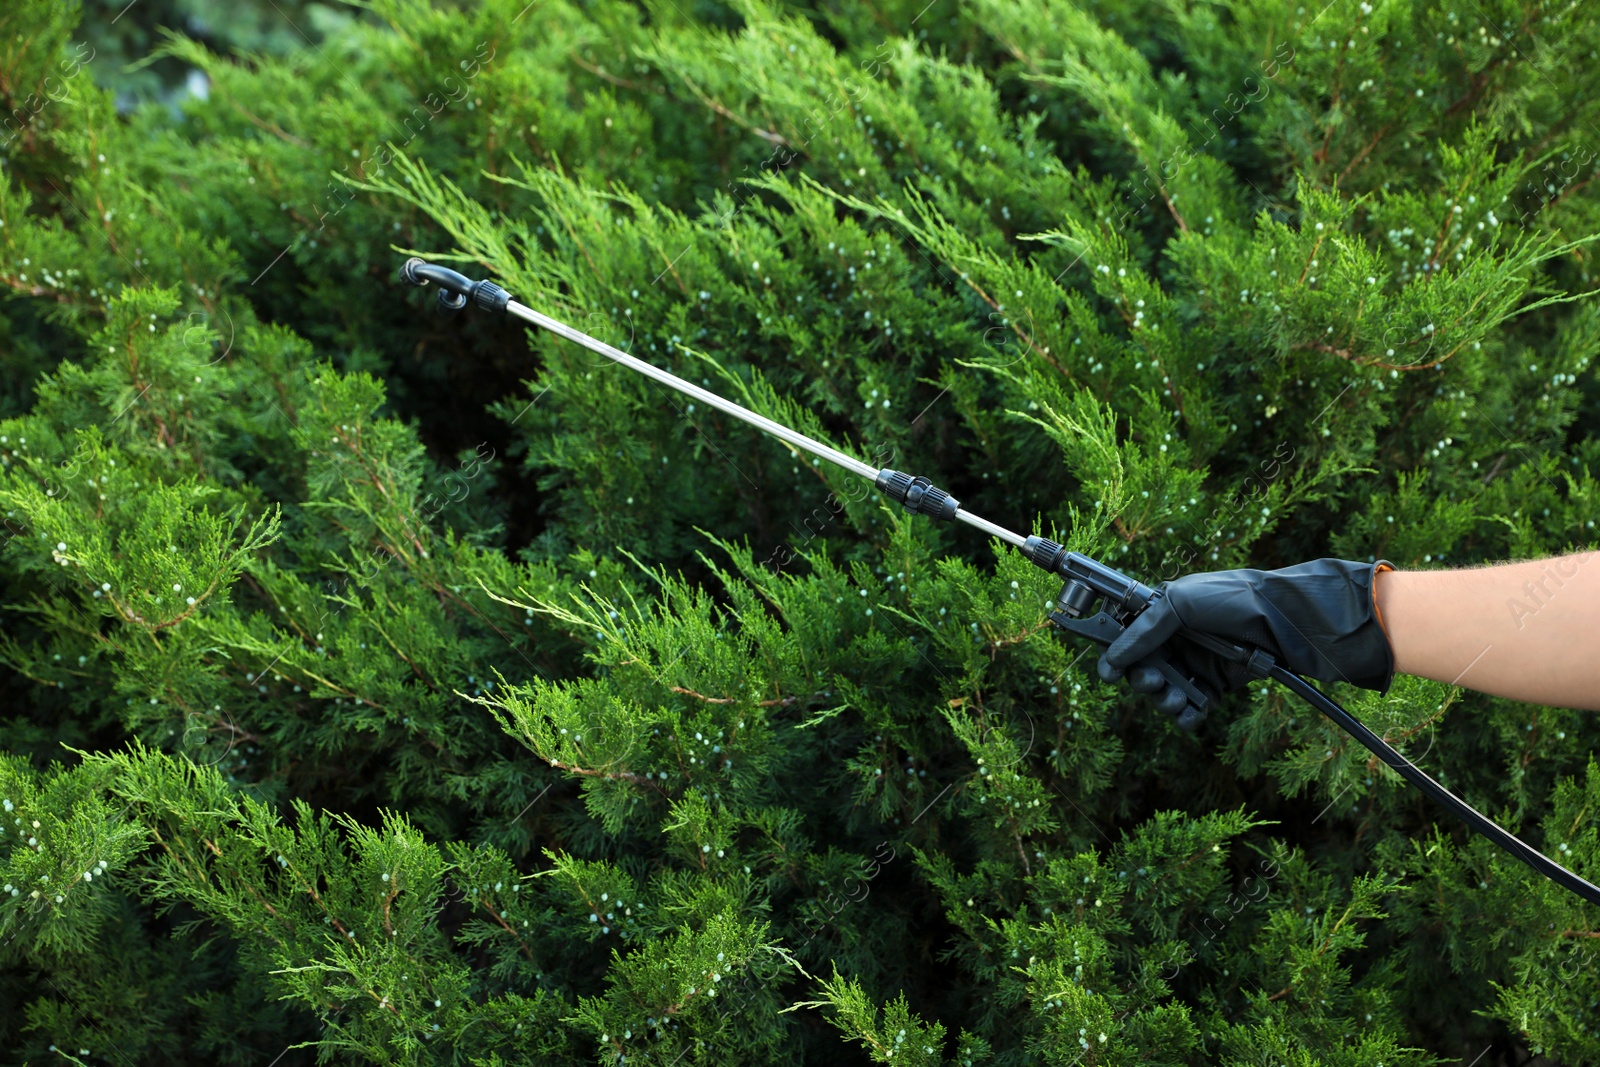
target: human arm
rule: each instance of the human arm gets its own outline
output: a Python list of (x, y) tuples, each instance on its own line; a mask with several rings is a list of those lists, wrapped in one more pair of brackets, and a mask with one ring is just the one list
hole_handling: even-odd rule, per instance
[(1389, 639), (1397, 671), (1525, 702), (1600, 711), (1600, 569), (1593, 550), (1548, 559), (1449, 571), (1385, 571), (1374, 577), (1377, 612)]

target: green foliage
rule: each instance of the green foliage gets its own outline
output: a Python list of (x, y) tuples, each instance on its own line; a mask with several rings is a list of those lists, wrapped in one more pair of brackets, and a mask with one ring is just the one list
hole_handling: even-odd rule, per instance
[[(1597, 105), (1585, 91), (1600, 28), (1585, 6), (1209, 3), (590, 3), (138, 4), (123, 17), (36, 0), (0, 10), (0, 452), (0, 1040), (18, 1062), (521, 1063), (1269, 1064), (1600, 1063), (1594, 911), (1457, 827), (1337, 729), (1278, 690), (1258, 685), (1184, 736), (1047, 627), (1052, 581), (1003, 545), (893, 511), (870, 487), (555, 336), (475, 311), (444, 321), (394, 271), (413, 252), (498, 279), (524, 303), (872, 462), (925, 473), (979, 515), (1055, 537), (1153, 582), (1199, 568), (1284, 565), (1325, 554), (1445, 567), (1594, 546), (1600, 309), (1593, 301)], [(1339, 699), (1448, 786), (1590, 880), (1600, 879), (1600, 721), (1403, 678), (1385, 696), (1341, 689)], [(204, 98), (174, 91), (187, 68), (205, 72)]]

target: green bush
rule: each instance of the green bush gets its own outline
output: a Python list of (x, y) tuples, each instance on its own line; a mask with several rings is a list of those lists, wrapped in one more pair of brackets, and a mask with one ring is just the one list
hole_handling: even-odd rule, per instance
[[(1289, 1064), (1600, 1063), (1596, 912), (1460, 828), (1328, 722), (1267, 685), (1236, 696), (1189, 737), (1045, 624), (1053, 582), (1000, 543), (899, 513), (862, 484), (558, 338), (479, 311), (444, 320), (394, 273), (415, 252), (497, 279), (526, 303), (874, 462), (927, 474), (987, 519), (1052, 536), (1152, 582), (1188, 571), (1340, 555), (1425, 569), (1594, 546), (1599, 311), (1591, 300), (1600, 104), (1589, 91), (1600, 30), (1587, 6), (1389, 2), (1161, 4), (1127, 0), (762, 4), (382, 0), (317, 15), (314, 41), (242, 14), (237, 49), (171, 32), (155, 39), (160, 70), (203, 69), (207, 98), (117, 111), (144, 23), (101, 58), (74, 4), (28, 0), (0, 12), (0, 362), (1, 647), (0, 1040), (14, 1063)], [(1388, 694), (1335, 693), (1448, 786), (1590, 880), (1600, 878), (1598, 720), (1403, 678)]]

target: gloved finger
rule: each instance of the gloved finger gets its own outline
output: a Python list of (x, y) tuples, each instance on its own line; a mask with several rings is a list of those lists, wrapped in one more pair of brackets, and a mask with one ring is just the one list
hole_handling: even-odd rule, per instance
[(1168, 687), (1156, 700), (1157, 707), (1163, 712), (1170, 715), (1176, 715), (1184, 710), (1189, 704), (1188, 696), (1182, 689), (1175, 687)]
[(1128, 682), (1131, 689), (1136, 692), (1147, 694), (1158, 694), (1167, 684), (1166, 678), (1158, 668), (1151, 666), (1136, 666), (1128, 674)]
[(1177, 719), (1177, 725), (1186, 732), (1193, 732), (1207, 716), (1206, 712), (1202, 711), (1193, 704), (1189, 702)]
[(1168, 598), (1162, 597), (1157, 599), (1126, 628), (1124, 632), (1108, 647), (1101, 660), (1110, 669), (1120, 673), (1157, 650), (1171, 638), (1182, 625)]

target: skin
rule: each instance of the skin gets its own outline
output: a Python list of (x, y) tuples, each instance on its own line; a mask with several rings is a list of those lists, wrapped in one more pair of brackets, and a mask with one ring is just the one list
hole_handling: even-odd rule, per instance
[(1549, 559), (1453, 571), (1391, 571), (1378, 574), (1373, 585), (1376, 604), (1391, 644), (1397, 671), (1530, 703), (1600, 711), (1600, 562), (1593, 550)]

